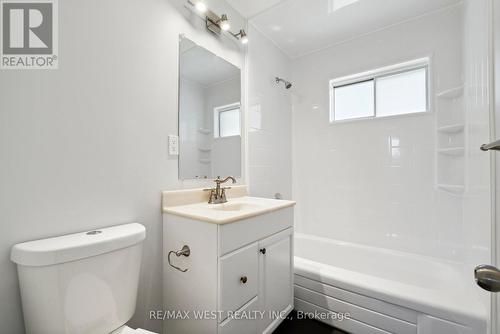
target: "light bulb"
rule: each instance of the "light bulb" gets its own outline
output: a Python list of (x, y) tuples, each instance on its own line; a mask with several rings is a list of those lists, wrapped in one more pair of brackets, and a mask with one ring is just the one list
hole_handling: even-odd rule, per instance
[(240, 37), (240, 40), (242, 44), (247, 44), (248, 42), (248, 38), (246, 33), (242, 28), (239, 33)]
[(226, 14), (222, 14), (220, 21), (219, 20), (220, 27), (222, 30), (227, 31), (230, 29), (230, 25)]
[(206, 6), (202, 1), (199, 1), (195, 4), (195, 8), (201, 13), (205, 13), (207, 11), (207, 7)]

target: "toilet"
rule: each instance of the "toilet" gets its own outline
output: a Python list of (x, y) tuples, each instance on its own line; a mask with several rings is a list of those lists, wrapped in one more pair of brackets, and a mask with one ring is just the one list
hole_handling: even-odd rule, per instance
[(17, 244), (11, 250), (11, 259), (17, 266), (26, 334), (144, 334), (152, 332), (140, 329), (132, 329), (124, 325), (131, 319), (135, 311), (143, 244), (145, 237), (145, 227), (140, 224), (134, 223)]

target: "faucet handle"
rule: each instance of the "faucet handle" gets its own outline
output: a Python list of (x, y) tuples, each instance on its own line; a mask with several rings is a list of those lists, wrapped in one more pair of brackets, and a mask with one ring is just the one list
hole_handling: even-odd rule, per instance
[(210, 191), (208, 203), (211, 204), (215, 203), (216, 197), (217, 197), (216, 194), (216, 190), (213, 188), (206, 188), (208, 189), (203, 189), (203, 191)]
[(225, 203), (227, 202), (225, 190), (228, 189), (230, 189), (230, 187), (223, 187), (221, 188), (220, 201), (221, 203)]

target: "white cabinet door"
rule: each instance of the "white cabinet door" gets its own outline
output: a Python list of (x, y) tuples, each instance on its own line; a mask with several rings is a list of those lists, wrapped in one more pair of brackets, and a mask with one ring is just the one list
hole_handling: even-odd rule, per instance
[(293, 229), (291, 228), (274, 235), (259, 242), (259, 247), (260, 257), (259, 261), (260, 271), (260, 293), (263, 309), (266, 313), (263, 321), (262, 328), (266, 332), (281, 322), (280, 312), (287, 312), (292, 309), (293, 299), (292, 273), (293, 267)]

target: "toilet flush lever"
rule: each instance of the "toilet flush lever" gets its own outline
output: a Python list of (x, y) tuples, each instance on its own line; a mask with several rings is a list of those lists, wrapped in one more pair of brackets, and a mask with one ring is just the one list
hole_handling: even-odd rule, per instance
[(177, 251), (169, 251), (168, 256), (168, 262), (170, 266), (182, 272), (185, 272), (189, 270), (187, 269), (182, 269), (172, 264), (171, 261), (170, 257), (173, 253), (174, 254), (178, 257), (182, 256), (189, 257), (190, 255), (190, 250), (189, 246), (185, 245), (184, 245), (181, 250)]

